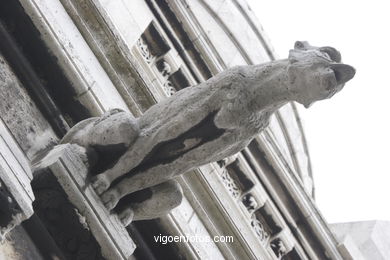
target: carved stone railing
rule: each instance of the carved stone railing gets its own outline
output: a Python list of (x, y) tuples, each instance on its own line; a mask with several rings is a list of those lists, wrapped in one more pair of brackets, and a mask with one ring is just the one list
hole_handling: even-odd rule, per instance
[(89, 184), (88, 173), (88, 168), (84, 151), (76, 145), (65, 144), (57, 146), (34, 166), (35, 177), (32, 184), (36, 199), (33, 205), (36, 213), (44, 223), (60, 248), (69, 259), (78, 259), (83, 256), (96, 256), (96, 259), (129, 259), (136, 247), (126, 230), (116, 215), (110, 214), (103, 205), (100, 198)]

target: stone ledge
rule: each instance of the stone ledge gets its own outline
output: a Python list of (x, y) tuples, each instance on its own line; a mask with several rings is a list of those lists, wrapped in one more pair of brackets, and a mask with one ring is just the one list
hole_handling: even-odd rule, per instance
[(31, 170), (28, 161), (2, 119), (0, 117), (0, 203), (1, 207), (0, 212), (0, 242), (6, 234), (23, 221), (29, 218), (33, 213), (32, 203), (34, 199), (34, 196), (30, 184), (32, 176)]
[(100, 198), (89, 184), (87, 177), (88, 169), (84, 159), (86, 157), (83, 148), (76, 145), (66, 144), (57, 146), (52, 150), (35, 166), (34, 171), (36, 172), (49, 170), (55, 177), (66, 193), (69, 200), (77, 209), (81, 216), (80, 219), (84, 219), (87, 226), (91, 231), (101, 248), (102, 256), (108, 259), (129, 259), (136, 247), (135, 244), (122, 224), (116, 215), (109, 213), (101, 202)]

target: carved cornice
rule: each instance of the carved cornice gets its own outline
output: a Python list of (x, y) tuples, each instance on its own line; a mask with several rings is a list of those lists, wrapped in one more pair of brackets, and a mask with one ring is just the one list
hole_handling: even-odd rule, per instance
[[(255, 172), (262, 181), (269, 192), (287, 223), (294, 226), (295, 231), (297, 235), (296, 237), (302, 247), (306, 248), (309, 258), (317, 258), (326, 257), (323, 255), (326, 250), (328, 257), (331, 255), (332, 259), (343, 259), (337, 248), (337, 242), (328, 227), (313, 201), (306, 192), (300, 180), (292, 171), (292, 170), (284, 160), (282, 155), (278, 149), (270, 133), (266, 130), (256, 138), (254, 142), (244, 150), (244, 154), (251, 166), (256, 170)], [(319, 242), (316, 246), (311, 245), (312, 236), (316, 237)], [(299, 224), (296, 223), (299, 218)]]

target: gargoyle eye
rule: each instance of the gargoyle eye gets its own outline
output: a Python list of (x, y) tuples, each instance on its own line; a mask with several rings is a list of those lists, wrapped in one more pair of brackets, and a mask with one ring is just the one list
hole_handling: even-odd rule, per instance
[(296, 41), (294, 47), (294, 49), (302, 49), (304, 46), (302, 42), (300, 41)]
[(311, 47), (307, 41), (296, 41), (294, 45), (294, 49), (299, 50), (305, 50), (313, 48), (312, 45)]

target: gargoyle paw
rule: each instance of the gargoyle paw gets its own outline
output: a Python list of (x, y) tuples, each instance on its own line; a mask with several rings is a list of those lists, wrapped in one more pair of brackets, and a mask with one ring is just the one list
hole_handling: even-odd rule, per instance
[(110, 184), (110, 183), (105, 174), (99, 174), (95, 176), (94, 176), (92, 180), (92, 186), (95, 190), (95, 192), (99, 195), (100, 195), (109, 188)]
[(132, 221), (134, 216), (134, 213), (132, 209), (131, 208), (127, 208), (118, 214), (118, 216), (122, 223), (125, 227), (129, 225)]
[(102, 194), (101, 197), (103, 203), (108, 210), (112, 210), (116, 205), (118, 202), (120, 198), (118, 192), (112, 189), (110, 189)]

